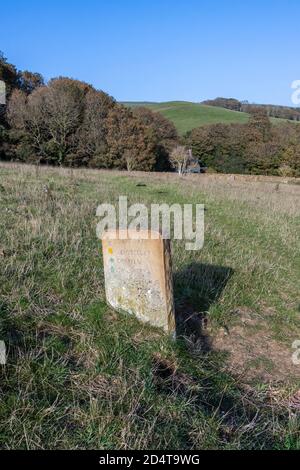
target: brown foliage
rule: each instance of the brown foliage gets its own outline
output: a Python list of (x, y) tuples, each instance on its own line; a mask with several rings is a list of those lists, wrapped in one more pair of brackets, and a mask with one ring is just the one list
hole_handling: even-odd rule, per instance
[(179, 137), (177, 131), (173, 123), (167, 119), (160, 113), (151, 111), (149, 108), (143, 107), (138, 107), (133, 110), (135, 116), (136, 116), (142, 121), (144, 125), (148, 127), (152, 130), (153, 138), (155, 142), (155, 146), (156, 162), (155, 169), (159, 171), (170, 169), (170, 153), (174, 147), (179, 143)]
[(147, 127), (128, 109), (120, 105), (116, 105), (109, 113), (107, 126), (108, 160), (114, 166), (121, 169), (134, 170), (140, 170), (151, 171), (154, 167), (156, 159), (155, 156), (155, 141), (151, 129)]
[(230, 173), (271, 174), (275, 175), (300, 176), (300, 126), (290, 123), (272, 126), (265, 110), (260, 108), (253, 108), (249, 124), (217, 124), (198, 128), (191, 131), (187, 137), (187, 143), (192, 149), (194, 154), (207, 166), (216, 171)]
[(215, 99), (203, 101), (202, 104), (208, 105), (210, 106), (223, 107), (223, 108), (237, 111), (241, 111), (242, 105), (242, 104), (239, 100), (232, 98), (225, 98), (219, 97)]
[[(0, 54), (0, 79), (5, 81), (8, 101), (8, 105), (0, 107), (0, 158), (26, 161), (47, 162), (60, 165), (79, 166), (83, 165), (98, 168), (112, 168), (132, 170), (169, 170), (172, 166), (180, 172), (184, 171), (189, 157), (186, 148), (179, 145), (180, 140), (173, 124), (160, 114), (142, 106), (131, 110), (116, 103), (114, 99), (102, 91), (95, 90), (92, 86), (80, 81), (62, 77), (51, 80), (46, 86), (40, 74), (27, 71), (19, 71)], [(289, 123), (273, 127), (268, 116), (278, 113), (291, 119), (300, 119), (300, 110), (285, 107), (257, 106), (242, 103), (234, 99), (218, 98), (204, 103), (238, 111), (245, 110), (251, 114), (248, 124), (216, 124), (195, 129), (186, 136), (185, 143), (202, 164), (216, 171), (234, 173), (272, 174), (286, 176), (300, 176), (300, 127)]]
[(10, 100), (7, 113), (11, 126), (23, 133), (16, 155), (24, 154), (26, 141), (27, 156), (28, 160), (46, 161), (58, 164), (75, 165), (87, 165), (93, 167), (115, 168), (133, 170), (152, 170), (156, 162), (156, 148), (157, 142), (152, 129), (128, 109), (115, 103), (113, 99), (102, 91), (97, 91), (91, 86), (79, 81), (66, 78), (59, 78), (50, 81), (48, 86), (41, 86), (28, 95), (18, 89), (14, 91)]

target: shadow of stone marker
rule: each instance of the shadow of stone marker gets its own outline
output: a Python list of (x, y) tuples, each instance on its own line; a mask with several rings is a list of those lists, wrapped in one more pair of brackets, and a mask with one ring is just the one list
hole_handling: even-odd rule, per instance
[(142, 230), (140, 231), (120, 230), (115, 234), (117, 238), (113, 239), (114, 232), (106, 231), (102, 237), (102, 242), (106, 297), (108, 302), (114, 309), (134, 314), (137, 318), (154, 326), (163, 328), (166, 332), (175, 333), (175, 319), (171, 262), (170, 240), (164, 240), (158, 232)]

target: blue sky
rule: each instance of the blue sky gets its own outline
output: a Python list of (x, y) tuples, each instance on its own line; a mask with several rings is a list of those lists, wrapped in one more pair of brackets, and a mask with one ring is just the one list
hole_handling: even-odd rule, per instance
[(234, 97), (260, 103), (273, 103), (291, 105), (291, 82), (300, 78), (300, 42), (299, 38), (300, 0), (201, 0), (86, 0), (17, 1), (0, 3), (0, 48), (8, 59), (19, 68), (42, 72), (46, 79), (60, 75), (81, 79), (109, 93), (119, 100), (139, 100), (156, 101), (179, 100), (199, 101), (217, 96)]

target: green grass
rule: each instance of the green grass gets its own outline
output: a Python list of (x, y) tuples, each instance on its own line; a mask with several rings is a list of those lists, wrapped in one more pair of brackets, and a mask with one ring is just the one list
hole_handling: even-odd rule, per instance
[[(196, 127), (210, 124), (223, 123), (244, 123), (248, 122), (249, 116), (247, 113), (234, 111), (219, 107), (209, 106), (191, 102), (179, 101), (174, 101), (170, 102), (155, 103), (151, 102), (124, 102), (123, 104), (131, 107), (142, 106), (148, 107), (154, 111), (161, 112), (163, 115), (174, 123), (180, 135), (182, 135)], [(276, 124), (285, 121), (281, 119), (273, 119), (272, 117), (271, 121)]]
[[(42, 169), (38, 171), (29, 166), (0, 165), (0, 207), (1, 215), (0, 238), (0, 337), (8, 346), (8, 364), (0, 367), (0, 448), (37, 449), (280, 449), (300, 448), (299, 417), (289, 403), (289, 399), (299, 387), (299, 368), (291, 364), (292, 342), (300, 337), (297, 291), (299, 263), (296, 251), (299, 241), (299, 212), (293, 186), (275, 190), (271, 183), (226, 183), (226, 179), (179, 178), (175, 175), (126, 174), (86, 170)], [(199, 252), (186, 252), (181, 241), (173, 242), (173, 264), (176, 311), (184, 315), (187, 305), (207, 321), (202, 338), (191, 337), (175, 342), (161, 331), (141, 323), (133, 317), (113, 311), (105, 302), (101, 245), (95, 234), (97, 205), (103, 202), (116, 202), (119, 194), (128, 195), (130, 202), (143, 202), (149, 205), (153, 202), (203, 202), (206, 206), (205, 248)], [(225, 343), (204, 350), (204, 341), (213, 340), (226, 330), (230, 332)]]

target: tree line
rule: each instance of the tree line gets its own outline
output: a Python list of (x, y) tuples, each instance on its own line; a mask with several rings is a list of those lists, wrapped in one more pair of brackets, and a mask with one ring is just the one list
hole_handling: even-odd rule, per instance
[(272, 125), (265, 109), (252, 107), (248, 124), (216, 124), (197, 128), (188, 133), (186, 137), (186, 143), (192, 150), (194, 155), (214, 171), (226, 173), (257, 174), (287, 176), (300, 176), (300, 125), (288, 122), (277, 125)]
[(254, 109), (260, 108), (266, 111), (269, 117), (279, 118), (287, 120), (300, 121), (300, 108), (276, 105), (266, 104), (251, 104), (247, 101), (240, 101), (236, 99), (232, 98), (227, 98), (219, 97), (212, 100), (207, 100), (202, 102), (202, 104), (218, 107), (222, 107), (230, 110), (248, 113), (252, 113)]
[(85, 166), (95, 168), (111, 168), (133, 170), (170, 170), (170, 151), (180, 142), (175, 126), (160, 114), (151, 111), (145, 108), (130, 109), (118, 103), (105, 92), (97, 90), (92, 86), (81, 81), (63, 77), (53, 78), (46, 85), (40, 74), (18, 71), (1, 55), (0, 60), (0, 79), (6, 82), (7, 104), (2, 110), (0, 125), (0, 155), (2, 159), (71, 166)]
[[(79, 167), (153, 171), (168, 171), (174, 168), (183, 173), (188, 165), (196, 159), (209, 170), (228, 173), (266, 174), (289, 176), (300, 176), (300, 125), (289, 122), (274, 126), (270, 121), (266, 107), (249, 106), (250, 118), (248, 124), (217, 124), (203, 126), (192, 130), (183, 137), (179, 137), (174, 124), (162, 115), (145, 107), (127, 108), (103, 91), (96, 90), (93, 86), (78, 80), (62, 77), (51, 79), (46, 85), (41, 74), (27, 71), (20, 71), (0, 53), (0, 79), (6, 83), (6, 106), (0, 106), (0, 158), (7, 160)], [(237, 100), (231, 99), (224, 103), (224, 99), (220, 99), (224, 106), (237, 110), (240, 104)]]

